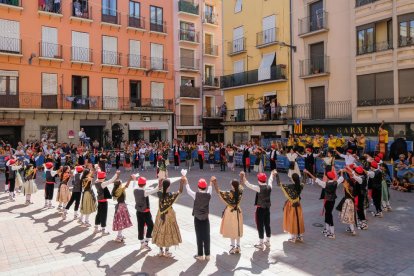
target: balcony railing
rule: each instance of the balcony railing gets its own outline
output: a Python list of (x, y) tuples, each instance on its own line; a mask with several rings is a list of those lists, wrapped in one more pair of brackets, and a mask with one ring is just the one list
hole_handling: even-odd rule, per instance
[(218, 25), (218, 20), (216, 15), (212, 14), (205, 14), (205, 23), (216, 25)]
[(22, 0), (0, 0), (0, 5), (6, 5), (18, 7), (22, 7)]
[(6, 37), (0, 36), (0, 51), (1, 53), (20, 54), (22, 53), (22, 43), (21, 39), (15, 38)]
[(204, 47), (204, 53), (205, 55), (218, 56), (218, 45), (205, 44)]
[(187, 30), (180, 29), (179, 32), (179, 40), (182, 41), (186, 41), (190, 42), (199, 43), (199, 32)]
[(219, 87), (219, 79), (218, 77), (214, 77), (210, 76), (211, 77), (206, 77), (204, 81), (204, 86), (217, 87)]
[(298, 118), (305, 120), (348, 120), (352, 118), (352, 110), (350, 101), (341, 101), (337, 102), (326, 102), (322, 104), (318, 103), (314, 104), (299, 104), (291, 106), (276, 106), (276, 107), (273, 113), (269, 110), (256, 108), (246, 108), (234, 110), (227, 110), (227, 114), (224, 117), (224, 121), (229, 122), (263, 121), (284, 120), (292, 120)]
[(130, 98), (130, 105), (132, 110), (148, 110), (153, 109), (157, 110), (162, 109), (170, 111), (172, 111), (174, 107), (174, 104), (172, 99), (168, 99), (140, 98)]
[(134, 28), (141, 29), (145, 29), (145, 19), (144, 17), (140, 17), (128, 16), (128, 26)]
[(287, 80), (286, 69), (286, 65), (278, 65), (270, 68), (270, 74), (268, 79), (259, 79), (259, 69), (248, 71), (243, 72), (230, 75), (222, 76), (220, 81), (221, 83), (221, 88), (225, 89), (226, 88), (230, 88), (234, 87), (254, 84), (264, 82), (279, 80)]
[(414, 37), (401, 37), (400, 35), (399, 42), (399, 47), (403, 47), (412, 46), (414, 45)]
[(102, 22), (117, 25), (121, 25), (121, 15), (118, 11), (110, 9), (102, 9), (101, 12), (101, 20)]
[(117, 52), (111, 51), (102, 50), (102, 64), (105, 65), (111, 65), (120, 66), (121, 64), (121, 53)]
[(221, 114), (221, 110), (218, 106), (218, 108), (214, 107), (208, 108), (204, 107), (203, 110), (204, 110), (203, 115), (204, 117), (213, 118), (224, 118), (223, 114)]
[(39, 57), (45, 58), (62, 59), (62, 45), (58, 44), (51, 43), (45, 42), (40, 42), (39, 45)]
[(62, 1), (58, 3), (53, 3), (56, 1), (40, 1), (43, 3), (40, 5), (38, 5), (38, 10), (44, 12), (52, 13), (57, 14), (62, 14)]
[(180, 12), (190, 13), (191, 14), (198, 15), (199, 13), (199, 6), (197, 3), (193, 3), (185, 0), (179, 0), (178, 3), (178, 8)]
[(409, 96), (407, 97), (400, 97), (399, 100), (399, 104), (413, 104), (414, 102), (414, 96)]
[(159, 22), (150, 21), (150, 31), (154, 32), (163, 33), (167, 33), (166, 23), (165, 21)]
[(373, 43), (358, 47), (357, 51), (357, 55), (360, 55), (388, 50), (393, 49), (392, 41), (382, 41), (384, 42)]
[(356, 0), (356, 2), (355, 6), (358, 7), (373, 3), (379, 0)]
[(180, 97), (196, 98), (200, 98), (200, 89), (199, 87), (185, 86), (180, 86)]
[(393, 105), (394, 103), (394, 98), (384, 98), (380, 99), (373, 99), (359, 100), (357, 101), (357, 105), (358, 107), (371, 106), (376, 106), (389, 105)]
[(71, 47), (71, 61), (78, 62), (92, 63), (93, 60), (92, 49), (88, 48), (76, 47)]
[(145, 56), (130, 54), (128, 54), (128, 67), (135, 68), (146, 68), (146, 58)]
[(75, 17), (90, 20), (92, 20), (92, 6), (88, 7), (89, 6), (83, 6), (79, 3), (81, 2), (75, 2), (73, 3), (72, 12), (72, 16)]
[(259, 47), (264, 47), (264, 46), (273, 44), (277, 42), (277, 40), (278, 28), (271, 28), (258, 33), (257, 32), (256, 41), (256, 47), (261, 48)]
[(327, 56), (322, 56), (318, 57), (315, 57), (310, 59), (302, 60), (301, 60), (299, 64), (300, 66), (300, 77), (312, 76), (313, 75), (324, 74), (329, 73), (329, 57)]
[(154, 71), (168, 71), (167, 60), (167, 59), (152, 57), (150, 59), (150, 69)]
[(327, 29), (328, 14), (325, 10), (314, 15), (300, 19), (299, 20), (299, 35), (303, 35), (309, 33), (315, 32), (321, 30)]
[(234, 55), (246, 52), (246, 38), (243, 37), (243, 38), (236, 39), (232, 41), (228, 42), (228, 55)]
[(181, 69), (194, 70), (199, 70), (199, 59), (183, 57), (180, 57), (180, 62), (181, 66), (180, 67)]
[(176, 115), (176, 120), (177, 126), (202, 126), (202, 117), (199, 115)]

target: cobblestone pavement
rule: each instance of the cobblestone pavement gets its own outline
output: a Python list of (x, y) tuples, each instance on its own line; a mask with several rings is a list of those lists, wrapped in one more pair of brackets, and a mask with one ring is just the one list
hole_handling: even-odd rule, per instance
[[(192, 257), (196, 252), (196, 242), (192, 216), (191, 216), (193, 201), (184, 191), (174, 206), (183, 240), (181, 245), (171, 250), (175, 257), (171, 259), (156, 256), (157, 250), (154, 245), (152, 251), (140, 251), (138, 241), (132, 191), (130, 186), (127, 195), (127, 202), (134, 226), (124, 231), (126, 243), (120, 244), (113, 241), (115, 233), (104, 237), (92, 234), (93, 228), (81, 228), (73, 218), (73, 210), (68, 215), (68, 219), (63, 221), (56, 210), (43, 210), (43, 190), (33, 196), (35, 204), (25, 207), (23, 195), (18, 195), (16, 202), (9, 202), (6, 193), (0, 193), (0, 275), (139, 275), (140, 271), (152, 275), (359, 275), (414, 275), (414, 259), (412, 251), (414, 247), (413, 228), (414, 195), (391, 191), (393, 211), (385, 214), (383, 218), (369, 218), (369, 230), (360, 232), (354, 238), (345, 233), (346, 226), (339, 223), (335, 215), (336, 240), (328, 240), (321, 235), (323, 220), (321, 216), (322, 203), (319, 199), (320, 187), (306, 185), (302, 197), (306, 231), (304, 243), (291, 244), (287, 242), (288, 236), (282, 232), (282, 222), (284, 197), (279, 188), (274, 188), (272, 195), (271, 220), (272, 231), (271, 248), (263, 251), (258, 250), (253, 247), (258, 238), (253, 215), (254, 192), (250, 190), (246, 191), (242, 203), (244, 215), (244, 235), (241, 241), (242, 253), (238, 255), (228, 255), (229, 240), (222, 238), (219, 232), (221, 214), (225, 206), (214, 193), (210, 204), (211, 240), (212, 257), (210, 261), (196, 261)], [(195, 188), (199, 176), (209, 179), (212, 174), (216, 175), (220, 186), (225, 190), (232, 178), (238, 178), (237, 173), (216, 171), (212, 172), (208, 168), (203, 171), (195, 169), (188, 173), (190, 184)], [(177, 181), (172, 186), (171, 191), (178, 189), (179, 171), (170, 170), (170, 177)], [(108, 225), (111, 226), (115, 203), (111, 201), (109, 206)], [(152, 214), (155, 220), (157, 206), (157, 199), (151, 195)], [(148, 179), (155, 178), (155, 171), (141, 173)], [(257, 183), (253, 173), (247, 176), (252, 183)], [(38, 177), (38, 188), (43, 188), (43, 181)], [(4, 175), (0, 175), (0, 183), (4, 183)], [(286, 176), (282, 174), (282, 181), (287, 180)], [(123, 179), (127, 179), (127, 174), (123, 173)], [(94, 222), (94, 214), (90, 219)]]

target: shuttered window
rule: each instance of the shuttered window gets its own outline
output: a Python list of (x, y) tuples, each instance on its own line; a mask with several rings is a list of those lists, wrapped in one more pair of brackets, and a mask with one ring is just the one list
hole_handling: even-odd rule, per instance
[(106, 36), (102, 36), (102, 63), (105, 64), (111, 64), (115, 65), (118, 64), (117, 42), (117, 37)]
[(366, 106), (387, 105), (394, 104), (394, 98), (393, 71), (384, 72), (372, 74), (362, 75), (357, 76), (357, 80), (358, 106)]
[(42, 73), (42, 95), (57, 95), (58, 93), (58, 91), (57, 74), (49, 73)]
[(4, 51), (16, 53), (20, 53), (21, 51), (20, 36), (20, 27), (19, 22), (16, 21), (0, 19), (0, 51)]
[(89, 33), (78, 32), (72, 31), (72, 60), (80, 61), (84, 61), (86, 62), (90, 61), (89, 39)]
[(151, 43), (151, 69), (160, 70), (164, 70), (164, 63), (163, 59), (164, 55), (163, 46), (162, 44)]
[(41, 44), (42, 52), (42, 57), (46, 57), (53, 58), (58, 57), (58, 33), (57, 28), (43, 26), (42, 29), (42, 46)]
[(274, 64), (275, 60), (275, 52), (274, 52), (267, 54), (263, 55), (263, 56), (258, 72), (258, 79), (259, 81), (266, 80), (271, 78), (271, 66)]
[(152, 82), (151, 83), (151, 102), (152, 106), (156, 106), (158, 107), (163, 106), (164, 92), (164, 83)]
[(242, 10), (242, 0), (236, 0), (235, 5), (235, 7), (234, 12), (237, 13), (241, 12)]
[(398, 76), (399, 80), (399, 103), (410, 103), (414, 102), (414, 88), (413, 84), (414, 76), (414, 69), (405, 69), (403, 70), (399, 70)]
[(18, 71), (12, 71), (0, 70), (0, 95), (17, 95), (18, 85)]
[(129, 62), (130, 66), (133, 67), (139, 68), (142, 67), (141, 64), (141, 45), (140, 41), (134, 40), (130, 40), (130, 44), (129, 47), (130, 51)]
[(117, 110), (118, 108), (118, 79), (110, 78), (103, 78), (103, 84), (102, 82), (103, 88), (103, 107), (104, 109)]

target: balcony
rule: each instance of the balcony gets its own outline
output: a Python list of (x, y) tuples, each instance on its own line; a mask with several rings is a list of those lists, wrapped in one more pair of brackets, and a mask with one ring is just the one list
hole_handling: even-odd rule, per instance
[(199, 32), (187, 30), (180, 29), (179, 32), (179, 41), (181, 41), (193, 43), (198, 44), (199, 42)]
[(39, 58), (41, 59), (54, 60), (62, 61), (63, 60), (62, 51), (62, 45), (58, 44), (51, 43), (45, 42), (40, 42), (39, 45)]
[(300, 77), (303, 78), (325, 75), (329, 73), (329, 57), (327, 56), (319, 56), (321, 57), (316, 57), (311, 59), (301, 60), (299, 61), (300, 69)]
[(130, 54), (129, 53), (127, 57), (128, 59), (128, 68), (131, 69), (137, 69), (146, 70), (146, 58), (145, 56)]
[(237, 87), (249, 85), (249, 86), (258, 84), (262, 83), (278, 81), (287, 81), (286, 69), (286, 65), (278, 65), (270, 68), (270, 75), (268, 79), (259, 80), (259, 69), (252, 70), (234, 74), (230, 75), (222, 76), (220, 82), (222, 89), (229, 89)]
[(384, 42), (380, 42), (368, 44), (361, 47), (358, 47), (357, 51), (357, 55), (362, 55), (371, 53), (384, 51), (393, 49), (392, 41), (382, 41)]
[(145, 19), (144, 17), (140, 17), (128, 16), (128, 27), (131, 28), (141, 30), (145, 30)]
[(400, 97), (399, 100), (399, 104), (414, 104), (414, 96), (411, 96), (407, 97)]
[(198, 127), (202, 126), (202, 120), (201, 116), (197, 115), (176, 115), (176, 122), (177, 126), (188, 127), (192, 127), (196, 126)]
[(72, 8), (72, 14), (71, 19), (74, 20), (85, 21), (90, 23), (93, 21), (92, 18), (92, 6), (88, 7), (89, 6), (83, 6), (79, 3), (81, 2), (74, 2)]
[(328, 30), (327, 26), (328, 16), (328, 12), (327, 14), (326, 10), (315, 15), (299, 19), (299, 37), (303, 37), (317, 33), (324, 32)]
[(92, 64), (93, 61), (92, 56), (93, 58), (93, 53), (92, 49), (88, 48), (76, 47), (71, 47), (71, 62), (73, 63), (77, 63)]
[(377, 106), (390, 105), (394, 105), (394, 98), (379, 98), (375, 99), (369, 99), (359, 100), (357, 101), (357, 105), (358, 107)]
[(165, 21), (159, 22), (155, 22), (151, 21), (150, 24), (150, 32), (158, 33), (162, 34), (166, 34), (167, 32), (166, 23)]
[(193, 3), (187, 0), (179, 0), (178, 3), (178, 8), (179, 12), (180, 12), (197, 16), (199, 15), (199, 6), (197, 3)]
[(12, 9), (19, 10), (23, 10), (22, 4), (22, 0), (2, 0), (0, 3), (0, 8)]
[(21, 39), (0, 36), (0, 55), (20, 56), (22, 56), (22, 43)]
[(246, 51), (246, 38), (243, 37), (243, 38), (236, 39), (230, 42), (228, 42), (228, 54), (229, 56), (233, 56), (238, 54), (245, 53)]
[(401, 37), (400, 35), (399, 42), (399, 47), (405, 47), (414, 46), (414, 37)]
[(180, 60), (180, 70), (187, 71), (199, 71), (199, 59), (183, 57), (181, 57)]
[(206, 44), (204, 46), (204, 55), (212, 56), (217, 57), (218, 57), (219, 53), (218, 55), (218, 45), (214, 45)]
[(356, 0), (355, 7), (359, 7), (373, 3), (378, 1), (380, 0)]
[(223, 113), (222, 115), (219, 106), (217, 109), (216, 107), (208, 108), (204, 107), (203, 110), (204, 110), (203, 115), (204, 118), (219, 118), (223, 119)]
[(102, 9), (101, 12), (101, 25), (115, 26), (115, 27), (119, 28), (121, 24), (121, 14), (115, 10), (107, 9)]
[(167, 60), (167, 59), (152, 57), (150, 59), (150, 70), (155, 71), (162, 71), (164, 72), (168, 71)]
[(219, 77), (214, 77), (210, 76), (205, 78), (203, 87), (207, 89), (216, 89), (220, 87), (219, 81)]
[(102, 50), (102, 66), (107, 66), (120, 67), (121, 65), (121, 53), (113, 51), (110, 51)]
[(212, 14), (205, 14), (204, 22), (203, 23), (212, 25), (217, 26), (218, 26), (218, 19), (216, 15)]
[(141, 98), (131, 98), (129, 99), (131, 110), (140, 111), (173, 111), (174, 106), (173, 99), (161, 99)]
[(199, 87), (185, 86), (180, 86), (180, 97), (191, 98), (200, 98), (200, 89)]
[(257, 48), (261, 48), (272, 45), (276, 44), (278, 42), (277, 38), (278, 32), (278, 28), (274, 28), (266, 30), (265, 30), (261, 32), (257, 33), (256, 38), (256, 46)]
[[(42, 5), (38, 5), (38, 13), (43, 15), (59, 17), (63, 17), (62, 12), (62, 3), (54, 3), (54, 1), (43, 1), (43, 3)], [(65, 1), (60, 1), (63, 2)]]

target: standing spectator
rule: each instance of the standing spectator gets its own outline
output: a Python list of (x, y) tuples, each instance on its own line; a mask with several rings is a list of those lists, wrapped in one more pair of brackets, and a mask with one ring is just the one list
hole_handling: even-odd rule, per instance
[(224, 102), (221, 107), (220, 109), (220, 113), (221, 117), (226, 117), (227, 115), (227, 107), (226, 102)]
[(61, 0), (54, 0), (54, 10), (52, 10), (56, 13), (60, 13), (61, 11)]

